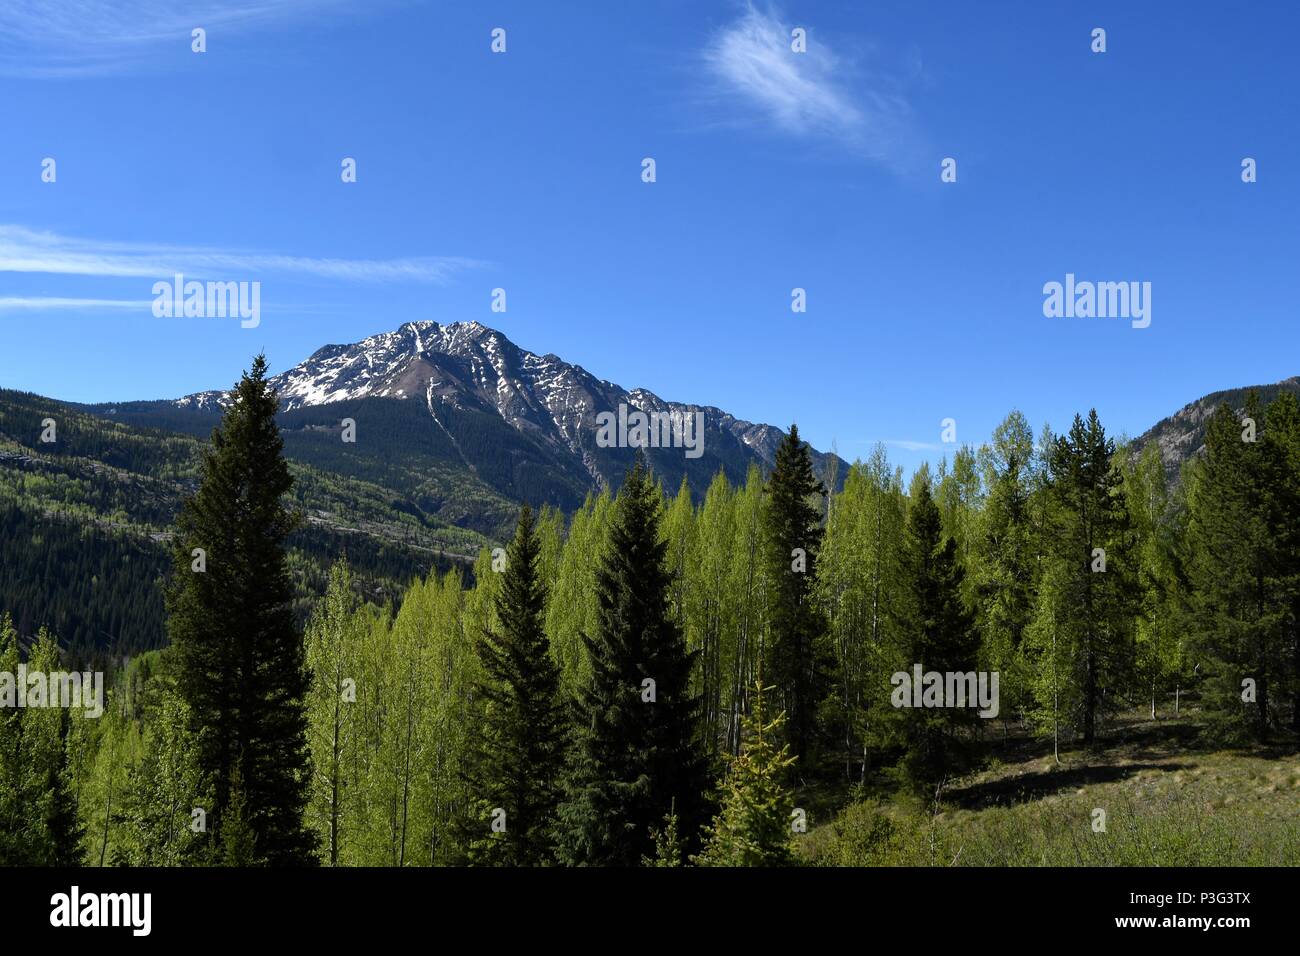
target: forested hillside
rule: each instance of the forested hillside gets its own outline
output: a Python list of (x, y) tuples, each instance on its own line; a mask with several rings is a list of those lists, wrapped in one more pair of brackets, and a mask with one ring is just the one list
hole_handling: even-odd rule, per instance
[[(520, 514), (508, 551), (480, 550), (473, 568), (422, 573), (390, 614), (351, 556), (334, 562), (323, 599), (313, 603), (304, 635), (289, 612), (293, 562), (317, 560), (289, 548), (292, 519), (283, 502), (318, 499), (311, 468), (284, 469), (274, 401), (259, 364), (224, 414), (221, 439), (193, 471), (183, 438), (158, 438), (138, 453), (196, 493), (173, 524), (165, 592), (173, 646), (117, 670), (104, 719), (67, 723), (58, 774), (32, 791), (1, 793), (11, 810), (44, 798), (76, 810), (30, 828), (27, 859), (146, 864), (321, 862), (342, 865), (623, 865), (1296, 863), (1296, 749), (1300, 710), (1300, 403), (1286, 390), (1268, 405), (1248, 394), (1242, 413), (1221, 405), (1207, 423), (1204, 450), (1171, 486), (1157, 448), (1118, 448), (1093, 411), (1057, 435), (1012, 412), (985, 443), (905, 478), (881, 448), (849, 470), (841, 492), (822, 484), (796, 428), (781, 443), (770, 475), (753, 466), (740, 484), (720, 473), (703, 489), (668, 487), (639, 459), (617, 492), (592, 493), (571, 517), (552, 507)], [(133, 432), (74, 418), (74, 445), (130, 466)], [(233, 711), (213, 679), (241, 687), (255, 674), (269, 683)], [(58, 660), (53, 634), (42, 634), (32, 659)], [(115, 500), (94, 483), (68, 505)], [(197, 834), (188, 825), (192, 805), (205, 806), (210, 828)], [(6, 625), (0, 654), (18, 660), (17, 633)], [(972, 697), (951, 698), (952, 678), (969, 674)], [(236, 619), (266, 635), (254, 643), (228, 626)], [(53, 456), (51, 481), (81, 458)], [(212, 549), (202, 570), (190, 560), (199, 543)], [(278, 753), (274, 777), (253, 772)]]
[[(102, 651), (117, 656), (162, 646), (164, 639), (160, 582), (167, 564), (165, 546), (182, 499), (195, 490), (203, 442), (185, 435), (115, 422), (39, 396), (0, 390), (0, 594), (25, 642), (47, 625), (76, 660), (95, 659)], [(400, 498), (379, 484), (295, 462), (293, 504), (304, 512), (305, 522), (291, 540), (301, 616), (323, 588), (328, 565), (346, 553), (371, 599), (382, 604), (398, 596), (405, 585), (433, 569), (468, 560), (487, 539), (473, 530), (448, 524), (414, 501)], [(41, 442), (47, 418), (54, 421), (53, 442)]]

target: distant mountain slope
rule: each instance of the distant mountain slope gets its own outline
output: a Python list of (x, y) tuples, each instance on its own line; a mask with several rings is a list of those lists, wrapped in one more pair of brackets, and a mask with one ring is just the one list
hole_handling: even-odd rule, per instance
[[(0, 612), (9, 612), (25, 641), (46, 625), (83, 661), (105, 651), (120, 655), (161, 646), (164, 639), (160, 583), (170, 564), (166, 546), (180, 501), (197, 488), (201, 443), (188, 435), (126, 423), (37, 395), (0, 389)], [(345, 553), (369, 596), (380, 604), (397, 598), (413, 578), (468, 562), (489, 539), (471, 530), (451, 524), (412, 501), (363, 478), (336, 474), (290, 458), (295, 483), (290, 502), (304, 514), (304, 523), (289, 540), (301, 614), (323, 588), (328, 565)], [(44, 420), (57, 422), (56, 442), (41, 442)]]
[(1285, 391), (1300, 395), (1300, 375), (1275, 384), (1242, 387), (1216, 391), (1190, 403), (1177, 412), (1161, 420), (1132, 442), (1137, 453), (1151, 441), (1157, 442), (1167, 473), (1172, 477), (1176, 476), (1183, 464), (1203, 451), (1208, 420), (1220, 404), (1227, 403), (1234, 411), (1241, 412), (1245, 407), (1247, 395), (1253, 390), (1259, 391), (1261, 408)]
[[(627, 390), (549, 354), (540, 356), (520, 348), (501, 333), (475, 322), (444, 325), (429, 321), (409, 323), (350, 345), (327, 345), (271, 380), (282, 397), (287, 452), (300, 459), (341, 473), (362, 475), (404, 495), (423, 483), (426, 502), (445, 519), (489, 533), (503, 531), (510, 518), (500, 504), (527, 501), (574, 510), (590, 490), (618, 487), (636, 452), (629, 447), (600, 447), (597, 442), (597, 416), (620, 408), (685, 416), (703, 413), (704, 432), (701, 455), (687, 458), (682, 448), (649, 449), (651, 464), (671, 491), (686, 477), (699, 496), (720, 469), (740, 483), (751, 465), (770, 469), (784, 432), (775, 426), (746, 422), (715, 407), (669, 402), (644, 389)], [(210, 431), (227, 396), (222, 391), (205, 391), (170, 402), (137, 402), (89, 407), (96, 413), (198, 435)], [(356, 444), (341, 442), (340, 422), (347, 417), (356, 421)], [(824, 474), (832, 456), (814, 451), (814, 466)], [(848, 469), (842, 459), (836, 473), (842, 477)]]
[[(345, 552), (364, 586), (382, 603), (415, 576), (471, 558), (483, 545), (507, 539), (521, 500), (575, 510), (592, 490), (618, 487), (636, 449), (598, 447), (596, 415), (625, 405), (634, 410), (704, 414), (702, 455), (689, 459), (682, 448), (650, 449), (651, 463), (671, 494), (685, 476), (699, 497), (720, 469), (739, 484), (751, 466), (769, 469), (784, 433), (775, 427), (742, 421), (716, 408), (665, 402), (647, 390), (624, 390), (552, 355), (536, 356), (482, 325), (420, 322), (349, 345), (328, 345), (272, 380), (282, 396), (281, 432), (295, 480), (293, 500), (307, 520), (291, 541), (301, 611), (322, 589), (327, 565)], [(178, 399), (85, 405), (0, 389), (0, 607), (9, 609), (26, 639), (47, 624), (78, 654), (128, 653), (160, 645), (163, 640), (159, 583), (168, 568), (166, 545), (179, 503), (196, 488), (200, 449), (220, 420), (226, 393), (212, 390)], [(42, 422), (49, 416), (58, 422), (57, 442), (41, 443)], [(342, 441), (345, 419), (355, 422), (356, 442)], [(814, 452), (815, 465), (823, 470), (833, 457)]]

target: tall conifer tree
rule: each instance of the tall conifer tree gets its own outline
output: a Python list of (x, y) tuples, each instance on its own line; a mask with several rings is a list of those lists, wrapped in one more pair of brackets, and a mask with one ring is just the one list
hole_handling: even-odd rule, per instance
[[(905, 622), (901, 635), (907, 672), (919, 663), (922, 672), (963, 673), (975, 671), (979, 638), (962, 598), (964, 574), (957, 557), (957, 542), (942, 534), (941, 513), (932, 495), (927, 473), (922, 472), (914, 483), (907, 523), (905, 570), (907, 593), (904, 603)], [(961, 728), (974, 722), (974, 711), (969, 700), (964, 707), (912, 708), (898, 711), (907, 750), (900, 768), (913, 789), (924, 794), (948, 775), (961, 770), (967, 748)]]
[(808, 449), (794, 424), (777, 449), (774, 468), (768, 481), (765, 525), (770, 593), (769, 598), (771, 646), (767, 656), (771, 663), (771, 675), (788, 718), (787, 733), (794, 753), (808, 764), (817, 739), (817, 711), (830, 692), (830, 665), (824, 639), (828, 623), (813, 596), (821, 540), (824, 487), (814, 474)]
[(496, 606), (499, 631), (484, 631), (476, 646), (485, 676), (478, 690), (485, 707), (480, 748), (474, 759), (470, 776), (476, 801), (490, 813), (498, 808), (505, 811), (505, 830), (488, 835), (488, 820), (483, 817), (483, 836), (474, 843), (474, 861), (499, 865), (540, 865), (551, 861), (563, 761), (565, 716), (560, 694), (560, 667), (552, 657), (544, 628), (546, 589), (539, 576), (540, 544), (531, 509), (525, 504), (520, 514), (514, 538), (509, 546)]
[(1295, 516), (1286, 470), (1294, 412), (1285, 402), (1269, 415), (1280, 435), (1270, 440), (1271, 425), (1264, 424), (1257, 393), (1250, 393), (1242, 416), (1221, 404), (1207, 426), (1205, 454), (1194, 467), (1188, 533), (1191, 557), (1197, 643), (1205, 664), (1204, 703), (1212, 733), (1222, 739), (1267, 738), (1279, 718), (1277, 696), (1288, 691), (1295, 585), (1294, 559), (1288, 559), (1288, 543), (1296, 541), (1295, 529), (1274, 525)]
[(313, 863), (317, 839), (304, 823), (309, 784), (305, 699), (309, 684), (302, 638), (292, 612), (293, 588), (286, 561), (285, 541), (298, 519), (282, 503), (292, 484), (276, 420), (279, 399), (267, 380), (266, 358), (259, 355), (230, 395), (230, 402), (203, 458), (201, 483), (195, 495), (186, 501), (177, 520), (171, 580), (167, 592), (168, 632), (177, 660), (177, 690), (189, 708), (196, 741), (196, 759), (205, 789), (214, 802), (209, 817), (214, 844), (219, 846), (222, 816), (228, 806), (237, 756), (241, 753), (246, 817), (259, 857), (272, 865)]
[(1275, 536), (1274, 586), (1283, 605), (1282, 632), (1279, 636), (1277, 669), (1280, 676), (1277, 698), (1279, 713), (1284, 705), (1282, 698), (1288, 695), (1291, 709), (1291, 730), (1300, 732), (1300, 402), (1292, 392), (1282, 392), (1267, 408), (1264, 440), (1269, 493), (1269, 520)]
[(1034, 664), (1035, 721), (1041, 729), (1066, 727), (1078, 732), (1086, 746), (1094, 744), (1103, 718), (1119, 706), (1134, 665), (1133, 629), (1137, 608), (1136, 571), (1141, 559), (1131, 533), (1120, 471), (1114, 459), (1114, 442), (1108, 439), (1094, 409), (1085, 420), (1077, 414), (1068, 434), (1054, 438), (1048, 455), (1046, 569), (1031, 636)]
[(671, 616), (666, 544), (660, 533), (661, 497), (640, 454), (618, 494), (607, 545), (596, 577), (600, 613), (595, 637), (584, 636), (593, 671), (575, 706), (577, 739), (561, 811), (560, 849), (563, 859), (574, 864), (635, 865), (655, 854), (654, 832), (675, 812), (686, 850), (698, 848), (699, 828), (708, 810), (703, 797), (710, 778), (702, 738), (700, 698), (691, 692), (692, 655)]

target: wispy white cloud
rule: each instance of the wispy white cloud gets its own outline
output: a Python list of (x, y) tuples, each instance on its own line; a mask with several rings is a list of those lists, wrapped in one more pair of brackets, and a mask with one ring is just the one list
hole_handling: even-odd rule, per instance
[(94, 311), (117, 309), (149, 309), (152, 305), (151, 300), (132, 300), (44, 297), (0, 297), (0, 312), (65, 310)]
[(828, 137), (857, 152), (882, 160), (889, 159), (909, 136), (910, 108), (907, 101), (885, 77), (870, 76), (855, 59), (836, 54), (818, 33), (805, 23), (797, 24), (807, 31), (807, 52), (797, 53), (792, 50), (792, 31), (796, 24), (786, 22), (775, 8), (760, 9), (748, 2), (738, 18), (713, 36), (704, 53), (704, 62), (720, 93), (726, 95), (732, 112), (738, 96), (751, 112), (784, 133), (804, 137)]
[(40, 273), (106, 277), (133, 277), (168, 278), (177, 272), (196, 278), (256, 278), (264, 274), (294, 274), (336, 281), (445, 283), (459, 271), (485, 264), (477, 260), (460, 257), (412, 257), (384, 260), (317, 258), (269, 253), (155, 244), (120, 243), (78, 239), (16, 225), (0, 224), (0, 272)]
[(0, 5), (0, 73), (11, 76), (60, 77), (101, 74), (137, 64), (168, 42), (188, 50), (192, 28), (231, 32), (348, 5), (350, 0), (5, 0)]
[(943, 449), (943, 445), (938, 443), (910, 440), (887, 440), (883, 443), (888, 446), (901, 448), (908, 451), (938, 451)]

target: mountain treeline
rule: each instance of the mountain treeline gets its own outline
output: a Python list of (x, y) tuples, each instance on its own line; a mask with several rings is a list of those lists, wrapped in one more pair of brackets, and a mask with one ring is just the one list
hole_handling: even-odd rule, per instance
[[(1016, 725), (1052, 743), (1102, 750), (1121, 710), (1177, 715), (1194, 698), (1205, 738), (1230, 744), (1268, 740), (1300, 730), (1300, 406), (1292, 395), (1214, 413), (1203, 452), (1170, 487), (1154, 445), (1135, 455), (1109, 438), (1094, 411), (1057, 435), (1012, 412), (986, 444), (905, 479), (881, 449), (854, 465), (833, 495), (813, 474), (808, 449), (792, 426), (769, 476), (753, 468), (741, 486), (719, 474), (697, 504), (685, 482), (669, 495), (639, 461), (616, 494), (592, 495), (570, 520), (551, 508), (523, 509), (509, 548), (481, 551), (470, 581), (459, 569), (416, 581), (393, 614), (366, 601), (346, 561), (338, 561), (304, 631), (295, 625), (284, 544), (295, 526), (271, 393), (261, 360), (239, 385), (176, 527), (166, 594), (171, 644), (114, 675), (103, 718), (36, 710), (0, 711), (0, 862), (386, 865), (753, 865), (790, 863), (809, 816), (796, 795), (886, 777), (920, 798), (936, 799)], [(954, 703), (899, 685), (919, 673), (998, 675), (994, 699)], [(45, 634), (31, 654), (53, 670), (59, 650)], [(6, 625), (0, 656), (16, 666), (17, 642)]]

